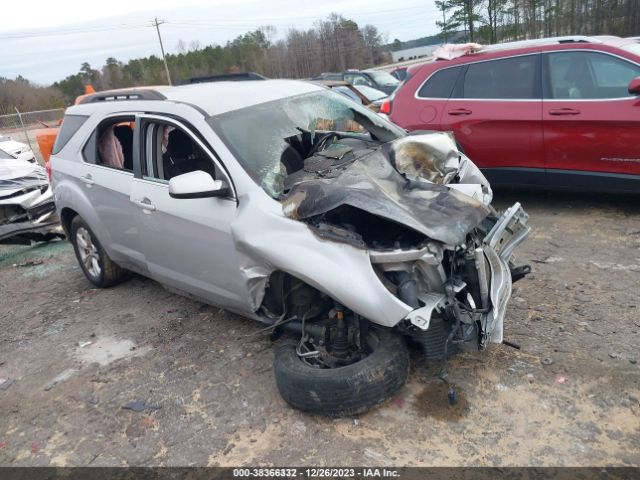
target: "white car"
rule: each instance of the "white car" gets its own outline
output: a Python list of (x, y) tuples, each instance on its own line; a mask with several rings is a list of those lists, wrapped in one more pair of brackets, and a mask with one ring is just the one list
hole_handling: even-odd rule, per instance
[(32, 163), (36, 163), (35, 155), (31, 148), (26, 144), (13, 140), (10, 136), (2, 135), (0, 133), (0, 149), (9, 154), (21, 160), (24, 160)]
[(10, 157), (4, 152), (0, 151), (0, 242), (5, 243), (29, 243), (33, 241), (49, 240), (53, 238), (62, 236), (59, 227), (59, 221), (55, 211), (55, 205), (45, 169), (39, 165), (22, 160)]

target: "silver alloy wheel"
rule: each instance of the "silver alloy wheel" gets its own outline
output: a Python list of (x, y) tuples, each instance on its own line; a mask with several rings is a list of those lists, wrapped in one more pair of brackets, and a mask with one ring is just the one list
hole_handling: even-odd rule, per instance
[(101, 271), (99, 255), (98, 251), (92, 240), (91, 235), (87, 229), (83, 227), (79, 227), (76, 232), (76, 241), (80, 257), (83, 264), (88, 273), (93, 277), (96, 278), (100, 276)]

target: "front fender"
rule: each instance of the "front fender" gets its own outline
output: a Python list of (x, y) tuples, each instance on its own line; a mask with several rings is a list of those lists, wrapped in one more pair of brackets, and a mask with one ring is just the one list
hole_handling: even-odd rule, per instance
[[(282, 270), (302, 280), (341, 303), (351, 310), (373, 322), (390, 328), (405, 317), (413, 309), (398, 299), (383, 286), (373, 269), (367, 251), (350, 245), (321, 239), (314, 235), (306, 224), (284, 217), (278, 203), (263, 201), (259, 198), (241, 198), (238, 214), (232, 226), (232, 232), (241, 261), (241, 269), (249, 287), (258, 277), (264, 279), (263, 288), (269, 274), (276, 270)], [(252, 306), (257, 310), (265, 289), (248, 288), (252, 293)]]

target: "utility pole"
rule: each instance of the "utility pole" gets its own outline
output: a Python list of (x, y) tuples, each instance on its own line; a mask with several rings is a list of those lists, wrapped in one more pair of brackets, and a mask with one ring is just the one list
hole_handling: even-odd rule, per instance
[(159, 28), (159, 24), (160, 25), (166, 22), (162, 21), (158, 21), (158, 20), (157, 16), (154, 21), (155, 27), (156, 27), (160, 45), (161, 50), (165, 68), (167, 78), (169, 85), (172, 85), (171, 77), (170, 74), (165, 54), (164, 50), (161, 36)]

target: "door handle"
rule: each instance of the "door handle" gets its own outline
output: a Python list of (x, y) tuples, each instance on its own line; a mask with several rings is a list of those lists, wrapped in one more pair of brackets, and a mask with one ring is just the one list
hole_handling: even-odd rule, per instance
[(472, 114), (472, 111), (467, 109), (461, 108), (459, 109), (449, 110), (448, 113), (449, 115), (458, 116), (468, 115)]
[(95, 183), (92, 179), (92, 178), (91, 174), (87, 174), (79, 178), (86, 184), (90, 186), (94, 184)]
[(155, 206), (148, 198), (144, 197), (144, 198), (137, 200), (133, 200), (133, 203), (142, 208), (146, 210), (153, 211), (157, 210)]
[(581, 113), (580, 110), (576, 109), (568, 108), (562, 108), (560, 109), (553, 109), (548, 112), (550, 116), (551, 115), (558, 116), (577, 115)]

